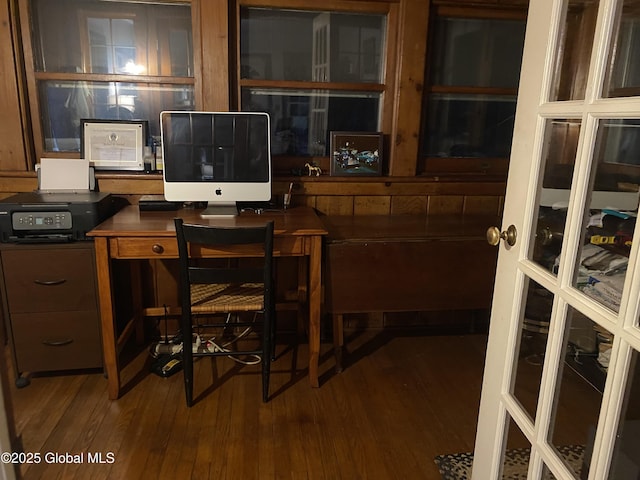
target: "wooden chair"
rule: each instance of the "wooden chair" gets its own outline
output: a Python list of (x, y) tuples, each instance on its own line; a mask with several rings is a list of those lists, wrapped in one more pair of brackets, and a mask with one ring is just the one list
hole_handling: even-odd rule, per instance
[[(258, 356), (262, 364), (262, 387), (263, 401), (268, 402), (270, 366), (274, 350), (275, 336), (275, 314), (273, 268), (273, 239), (274, 223), (270, 222), (261, 227), (222, 227), (188, 224), (184, 224), (182, 218), (175, 218), (180, 264), (180, 298), (182, 306), (181, 323), (183, 364), (186, 402), (189, 407), (193, 402), (193, 357), (214, 356), (229, 356), (236, 359), (248, 356)], [(216, 339), (199, 345), (194, 353), (194, 339), (196, 334), (215, 328), (219, 330), (232, 327), (254, 328), (261, 326), (259, 349), (242, 350), (236, 342), (233, 349), (227, 348)], [(211, 262), (198, 259), (200, 250), (214, 249), (219, 253), (224, 251), (225, 260), (216, 259)], [(252, 312), (261, 316), (261, 320), (242, 318), (239, 313)]]

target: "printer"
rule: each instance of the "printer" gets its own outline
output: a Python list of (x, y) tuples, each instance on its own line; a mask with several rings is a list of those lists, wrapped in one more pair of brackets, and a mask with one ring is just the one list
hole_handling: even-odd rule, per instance
[[(67, 160), (51, 159), (46, 163), (47, 169), (39, 168), (38, 174), (39, 190), (15, 194), (0, 201), (0, 242), (11, 243), (68, 242), (87, 239), (86, 233), (115, 213), (114, 202), (110, 194), (93, 190), (95, 183), (92, 170), (81, 160)], [(79, 184), (69, 184), (69, 179), (73, 177), (75, 172), (80, 178)], [(43, 179), (43, 175), (49, 170), (53, 171), (50, 178)], [(43, 184), (48, 188), (42, 189)], [(56, 176), (62, 177), (61, 181)]]
[(0, 201), (0, 228), (1, 234), (0, 241), (7, 243), (65, 242), (87, 239), (85, 234), (114, 213), (111, 195), (107, 193), (91, 191), (87, 192), (45, 192), (35, 191), (17, 194)]

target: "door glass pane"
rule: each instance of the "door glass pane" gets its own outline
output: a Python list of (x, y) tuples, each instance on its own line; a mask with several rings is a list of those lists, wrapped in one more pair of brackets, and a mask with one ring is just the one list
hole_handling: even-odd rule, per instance
[(529, 280), (529, 284), (524, 313), (520, 331), (520, 341), (515, 373), (513, 393), (533, 421), (535, 417), (540, 389), (543, 367), (553, 303), (553, 295), (534, 281)]
[(39, 101), (46, 113), (41, 120), (46, 151), (80, 151), (80, 120), (86, 118), (124, 120), (140, 119), (149, 121), (149, 134), (160, 137), (159, 124), (159, 115), (162, 110), (185, 110), (194, 108), (194, 96), (193, 87), (189, 85), (134, 84), (114, 82), (54, 81), (44, 81), (39, 83)]
[(319, 156), (328, 156), (330, 143), (329, 136), (331, 131), (356, 131), (375, 132), (379, 130), (378, 124), (381, 94), (368, 92), (313, 90), (295, 90), (242, 88), (242, 111), (262, 111), (270, 114), (272, 130), (271, 149), (273, 155)]
[(585, 210), (585, 227), (583, 231), (574, 284), (590, 297), (612, 310), (618, 313), (627, 270), (627, 265), (636, 218), (638, 203), (638, 186), (640, 182), (640, 168), (634, 164), (640, 156), (640, 120), (603, 119), (599, 121), (594, 153), (591, 186), (588, 198), (588, 206)]
[(503, 479), (523, 479), (527, 478), (527, 473), (530, 459), (531, 445), (516, 423), (509, 416), (509, 421), (506, 446), (502, 463)]
[(611, 479), (640, 478), (640, 356), (637, 351), (633, 351), (625, 394), (625, 399), (621, 418), (617, 433), (609, 476)]
[(609, 54), (609, 61), (610, 69), (603, 94), (604, 97), (613, 97), (636, 96), (640, 94), (640, 58), (638, 54), (640, 47), (640, 2), (636, 0), (624, 0), (621, 7), (618, 11), (617, 21), (618, 25), (617, 34), (613, 39)]
[(241, 78), (248, 79), (337, 82), (382, 83), (385, 45), (386, 15), (378, 14), (353, 14), (330, 12), (268, 9), (258, 8), (241, 8), (240, 28)]
[(546, 465), (543, 466), (542, 480), (556, 480), (556, 477), (554, 476)]
[(593, 41), (598, 7), (599, 2), (592, 0), (567, 0), (566, 5), (566, 19), (561, 31), (560, 44), (558, 48), (555, 89), (551, 96), (551, 101), (575, 100), (584, 99), (588, 69), (590, 62)]
[(535, 236), (531, 243), (533, 250), (531, 254), (533, 261), (556, 275), (563, 240), (567, 209), (581, 125), (580, 120), (572, 119), (548, 119), (545, 128), (545, 145), (543, 162), (542, 187), (540, 192), (538, 214), (535, 227), (532, 231)]
[(568, 447), (584, 448), (584, 464), (578, 467), (569, 465), (578, 478), (587, 478), (590, 455), (589, 445), (593, 443), (603, 396), (602, 393), (607, 374), (608, 356), (600, 354), (601, 343), (612, 343), (611, 335), (588, 318), (570, 306), (567, 313), (563, 339), (563, 355), (558, 369), (559, 373), (554, 402), (554, 409), (549, 437), (551, 444), (560, 452)]

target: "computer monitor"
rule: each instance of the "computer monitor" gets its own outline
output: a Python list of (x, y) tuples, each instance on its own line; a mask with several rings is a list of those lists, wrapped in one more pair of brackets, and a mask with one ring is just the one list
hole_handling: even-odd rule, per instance
[(163, 171), (164, 195), (166, 200), (176, 202), (207, 202), (208, 206), (202, 213), (203, 217), (237, 215), (236, 202), (253, 202), (270, 201), (271, 194), (270, 118), (267, 113), (249, 112), (163, 111), (160, 115), (161, 133), (164, 166)]

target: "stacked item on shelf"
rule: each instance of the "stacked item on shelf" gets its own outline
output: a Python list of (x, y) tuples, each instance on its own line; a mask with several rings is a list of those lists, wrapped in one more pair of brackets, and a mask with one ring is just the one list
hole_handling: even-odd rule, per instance
[(621, 298), (628, 261), (627, 257), (593, 244), (587, 244), (583, 248), (578, 277), (578, 282), (584, 293), (602, 304), (615, 311), (619, 310)]
[(608, 368), (610, 359), (612, 346), (613, 342), (613, 335), (600, 325), (594, 324), (594, 328), (597, 337), (598, 351), (597, 363), (604, 369)]

